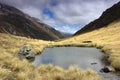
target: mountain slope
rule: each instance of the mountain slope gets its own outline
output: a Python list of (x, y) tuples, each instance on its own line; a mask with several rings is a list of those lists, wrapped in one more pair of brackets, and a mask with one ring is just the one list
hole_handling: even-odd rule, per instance
[[(72, 37), (59, 42), (59, 44), (67, 44), (75, 46), (77, 45), (78, 46), (90, 46), (100, 48), (101, 50), (102, 51), (109, 55), (109, 59), (108, 59), (110, 63), (110, 65), (111, 65), (115, 68), (120, 70), (120, 20), (117, 20), (113, 22), (108, 25), (103, 27), (104, 28), (97, 29), (93, 31), (89, 32), (79, 35), (74, 36)], [(87, 41), (85, 42), (90, 41), (90, 43), (85, 43), (83, 42)]]
[(108, 9), (104, 12), (103, 13), (99, 18), (90, 23), (85, 26), (80, 30), (73, 35), (76, 35), (88, 32), (99, 28), (104, 27), (114, 21), (118, 19), (120, 19), (120, 2), (118, 2), (118, 3), (114, 5), (110, 8)]
[(2, 33), (6, 33), (15, 35), (29, 37), (38, 39), (49, 40), (55, 40), (61, 38), (63, 38), (63, 35), (58, 31), (43, 23), (41, 23), (35, 19), (26, 14), (25, 14), (19, 10), (11, 6), (4, 4), (0, 3), (0, 32)]

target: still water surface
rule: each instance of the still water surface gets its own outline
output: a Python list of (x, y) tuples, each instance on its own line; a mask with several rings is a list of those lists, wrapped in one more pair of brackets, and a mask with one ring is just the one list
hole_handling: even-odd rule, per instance
[(100, 70), (102, 68), (106, 65), (101, 62), (103, 61), (101, 61), (104, 55), (99, 49), (93, 48), (77, 47), (56, 47), (54, 48), (46, 48), (41, 55), (37, 55), (34, 62), (34, 64), (37, 68), (40, 64), (51, 64), (55, 66), (59, 66), (65, 69), (69, 69), (67, 68), (72, 65), (73, 66), (77, 66), (82, 69), (91, 69), (95, 71), (101, 76), (105, 78), (105, 80), (120, 80), (120, 77), (115, 74), (111, 73), (101, 73)]

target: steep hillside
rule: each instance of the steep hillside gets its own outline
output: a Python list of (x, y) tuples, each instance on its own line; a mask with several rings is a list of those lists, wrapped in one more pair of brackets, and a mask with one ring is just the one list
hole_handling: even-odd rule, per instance
[(80, 30), (73, 35), (76, 35), (88, 32), (96, 29), (104, 27), (114, 21), (118, 19), (120, 19), (120, 2), (118, 2), (118, 3), (114, 5), (110, 8), (103, 12), (103, 13), (99, 18), (88, 24)]
[(29, 37), (38, 39), (49, 40), (55, 40), (61, 38), (63, 38), (63, 35), (58, 31), (47, 25), (43, 23), (41, 23), (35, 19), (26, 14), (25, 14), (19, 10), (11, 6), (4, 4), (0, 3), (0, 33), (6, 33), (15, 35)]

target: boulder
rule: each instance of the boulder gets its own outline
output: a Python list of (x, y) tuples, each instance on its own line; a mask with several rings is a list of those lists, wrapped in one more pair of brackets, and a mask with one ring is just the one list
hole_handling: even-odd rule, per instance
[(96, 65), (97, 63), (98, 62), (95, 62), (91, 63), (91, 65)]
[(21, 59), (27, 59), (29, 61), (34, 61), (35, 57), (35, 51), (31, 48), (26, 45), (23, 45), (20, 49), (18, 53), (18, 57)]
[(106, 72), (104, 73), (114, 72), (116, 70), (111, 66), (106, 66), (99, 71), (101, 72)]

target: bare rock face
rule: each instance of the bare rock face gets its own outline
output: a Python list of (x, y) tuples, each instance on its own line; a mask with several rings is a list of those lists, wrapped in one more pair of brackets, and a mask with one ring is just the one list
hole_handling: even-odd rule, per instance
[(31, 62), (32, 61), (34, 61), (35, 57), (35, 51), (33, 51), (33, 49), (25, 45), (23, 45), (20, 50), (18, 54), (18, 57), (21, 59), (26, 59)]

